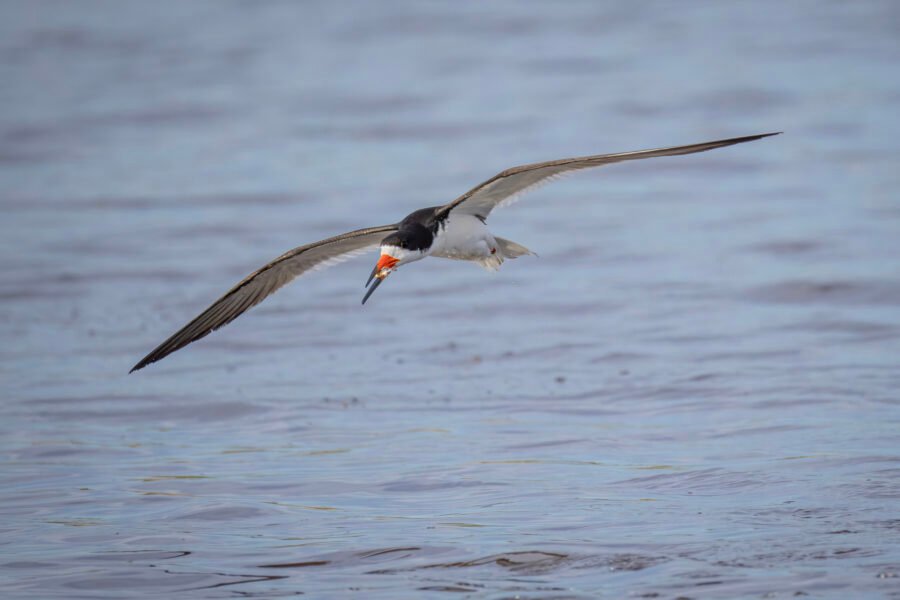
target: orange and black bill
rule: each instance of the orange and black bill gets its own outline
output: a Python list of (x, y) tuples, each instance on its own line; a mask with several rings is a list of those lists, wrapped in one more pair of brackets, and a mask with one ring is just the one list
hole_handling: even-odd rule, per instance
[(366, 283), (368, 289), (361, 303), (365, 304), (368, 299), (384, 280), (393, 270), (399, 260), (384, 253), (380, 258), (378, 262), (372, 271)]

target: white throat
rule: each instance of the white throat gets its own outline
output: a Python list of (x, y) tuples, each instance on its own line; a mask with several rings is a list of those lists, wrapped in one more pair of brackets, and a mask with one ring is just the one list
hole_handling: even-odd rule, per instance
[(405, 264), (417, 260), (424, 258), (426, 254), (425, 252), (405, 249), (397, 246), (387, 245), (381, 245), (381, 255), (386, 255), (396, 259), (398, 261), (397, 265)]

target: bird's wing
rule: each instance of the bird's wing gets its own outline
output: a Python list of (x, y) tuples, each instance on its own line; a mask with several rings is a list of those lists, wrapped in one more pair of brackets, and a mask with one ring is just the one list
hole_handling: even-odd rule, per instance
[(297, 277), (311, 271), (328, 267), (377, 247), (386, 234), (397, 229), (397, 224), (357, 230), (292, 249), (246, 277), (194, 319), (166, 340), (135, 365), (130, 371), (133, 372), (155, 362), (227, 324)]
[(623, 161), (657, 157), (690, 154), (755, 140), (781, 133), (777, 132), (707, 142), (689, 145), (629, 152), (563, 159), (514, 167), (506, 170), (477, 186), (450, 203), (442, 207), (438, 213), (438, 218), (444, 217), (453, 210), (477, 216), (485, 220), (494, 208), (512, 203), (524, 193), (538, 186), (578, 170), (592, 168)]

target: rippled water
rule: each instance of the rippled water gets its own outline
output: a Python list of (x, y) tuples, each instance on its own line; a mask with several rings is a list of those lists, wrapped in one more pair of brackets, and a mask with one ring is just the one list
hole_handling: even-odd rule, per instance
[[(290, 596), (572, 598), (896, 597), (900, 592), (900, 358), (900, 126), (900, 13), (895, 2), (490, 3), (22, 2), (0, 3), (0, 336), (0, 514), (0, 580), (5, 598)], [(395, 221), (416, 207), (443, 203), (509, 165), (566, 156), (685, 143), (776, 130), (785, 135), (705, 154), (615, 166), (554, 184), (491, 218), (492, 229), (539, 252), (491, 275), (467, 264), (434, 260), (405, 268), (360, 308), (371, 256), (297, 282), (222, 331), (132, 376), (125, 373), (139, 358), (248, 272), (290, 247), (356, 227)]]

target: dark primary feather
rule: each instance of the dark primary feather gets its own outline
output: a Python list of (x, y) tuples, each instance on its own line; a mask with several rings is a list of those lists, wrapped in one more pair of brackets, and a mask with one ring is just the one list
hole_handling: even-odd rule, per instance
[(445, 218), (450, 211), (456, 210), (485, 219), (493, 208), (514, 200), (517, 196), (542, 183), (577, 170), (592, 168), (623, 161), (666, 156), (671, 156), (695, 153), (760, 139), (781, 133), (777, 132), (707, 142), (681, 146), (563, 159), (514, 167), (506, 170), (487, 180), (440, 209), (438, 213), (438, 219)]
[(289, 282), (308, 271), (329, 266), (364, 251), (378, 246), (387, 233), (396, 231), (397, 224), (357, 230), (290, 250), (246, 277), (194, 319), (162, 343), (133, 367), (131, 373), (155, 362), (227, 324)]

